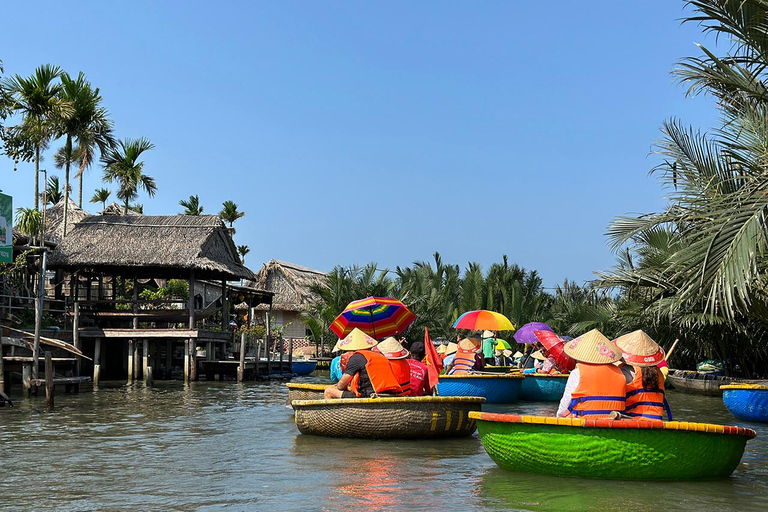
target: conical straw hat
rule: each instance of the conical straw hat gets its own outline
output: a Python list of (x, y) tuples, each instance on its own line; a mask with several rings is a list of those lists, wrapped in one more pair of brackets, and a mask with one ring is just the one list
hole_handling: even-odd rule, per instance
[(642, 367), (647, 366), (655, 366), (663, 360), (665, 355), (663, 349), (649, 336), (643, 330), (637, 330), (617, 338), (614, 342), (620, 349), (626, 362), (633, 365)]
[(482, 334), (482, 337), (485, 338), (491, 338), (495, 337), (495, 333), (492, 331), (488, 330), (484, 330)]
[(339, 345), (341, 341), (341, 339), (338, 339), (331, 352), (337, 352), (341, 350)]
[(436, 350), (437, 354), (445, 354), (447, 350), (447, 346), (441, 344)]
[(446, 345), (445, 356), (450, 355), (456, 353), (458, 349), (458, 344), (453, 342), (449, 342), (447, 346)]
[(394, 337), (388, 337), (377, 345), (373, 350), (375, 352), (380, 352), (388, 359), (403, 359), (408, 357), (409, 353)]
[(512, 354), (511, 350), (507, 349), (504, 349), (502, 352), (502, 353), (504, 356), (505, 357), (510, 357)]
[(512, 358), (519, 358), (524, 356), (523, 352), (517, 351), (513, 354)]
[(586, 333), (569, 342), (565, 343), (564, 348), (565, 353), (577, 361), (585, 363), (600, 364), (608, 364), (619, 360), (622, 356), (621, 352), (616, 345), (607, 338), (596, 328)]
[(358, 328), (354, 328), (346, 337), (340, 340), (338, 344), (339, 350), (346, 351), (350, 351), (370, 349), (378, 343), (375, 339), (366, 334)]
[(531, 354), (531, 357), (540, 361), (545, 361), (546, 359), (546, 357), (540, 352), (542, 351), (536, 351)]
[(463, 338), (458, 344), (458, 348), (465, 351), (475, 351), (479, 348), (481, 344), (474, 338)]

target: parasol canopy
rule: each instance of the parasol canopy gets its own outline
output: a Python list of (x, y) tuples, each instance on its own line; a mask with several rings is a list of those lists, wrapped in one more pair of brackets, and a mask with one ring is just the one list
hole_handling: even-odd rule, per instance
[(541, 322), (530, 322), (521, 326), (513, 336), (517, 343), (526, 344), (534, 344), (539, 341), (533, 331), (547, 331), (554, 332), (552, 328), (548, 324)]
[(461, 315), (453, 325), (454, 329), (482, 330), (503, 331), (509, 331), (514, 330), (514, 327), (507, 317), (502, 314), (496, 312), (485, 310), (476, 310), (467, 312)]
[(555, 359), (555, 364), (560, 372), (565, 373), (572, 371), (576, 366), (576, 361), (564, 352), (564, 340), (560, 337), (550, 330), (537, 330), (533, 332), (537, 339), (542, 345), (547, 353)]
[(402, 333), (416, 318), (410, 309), (397, 299), (380, 297), (370, 297), (351, 302), (334, 321), (329, 328), (342, 339), (356, 327), (374, 338), (382, 338)]
[(500, 350), (511, 349), (511, 345), (505, 340), (503, 339), (495, 339), (496, 343), (494, 347), (496, 350)]

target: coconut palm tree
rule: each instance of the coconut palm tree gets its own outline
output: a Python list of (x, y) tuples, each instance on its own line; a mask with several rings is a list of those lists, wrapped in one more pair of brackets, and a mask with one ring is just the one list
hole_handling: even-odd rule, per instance
[(157, 190), (157, 185), (155, 179), (142, 173), (144, 164), (138, 160), (144, 152), (156, 147), (146, 138), (120, 140), (115, 147), (108, 149), (106, 154), (102, 156), (101, 161), (104, 165), (104, 171), (103, 180), (108, 183), (117, 181), (119, 186), (117, 197), (123, 201), (126, 213), (129, 208), (129, 203), (138, 197), (139, 188), (143, 189), (150, 197), (154, 197)]
[(57, 80), (62, 76), (62, 70), (57, 66), (47, 64), (38, 67), (30, 78), (26, 78), (16, 75), (7, 79), (3, 83), (3, 88), (10, 99), (12, 111), (18, 111), (23, 115), (21, 124), (11, 131), (17, 145), (27, 142), (34, 148), (35, 172), (35, 178), (34, 201), (35, 209), (39, 209), (40, 188), (39, 183), (39, 174), (40, 152), (45, 148), (56, 131), (57, 122), (68, 117), (71, 112), (71, 107), (65, 99), (60, 97), (61, 85)]
[(32, 238), (38, 237), (40, 235), (42, 224), (42, 215), (40, 210), (22, 207), (17, 209), (16, 214), (16, 226), (18, 230)]
[(204, 210), (203, 206), (200, 204), (198, 195), (190, 195), (189, 200), (180, 200), (179, 205), (185, 208), (183, 214), (185, 215), (198, 216), (202, 214)]
[(229, 223), (230, 230), (234, 233), (233, 223), (237, 220), (245, 216), (245, 212), (238, 211), (238, 205), (232, 201), (223, 201), (223, 208), (220, 212), (219, 215), (224, 221)]
[[(75, 79), (71, 78), (67, 73), (62, 73), (61, 78), (62, 85), (61, 92), (61, 98), (71, 106), (71, 114), (61, 121), (58, 128), (59, 134), (65, 137), (65, 143), (61, 159), (65, 168), (65, 198), (63, 219), (64, 235), (66, 231), (68, 212), (70, 165), (75, 159), (79, 164), (79, 169), (76, 177), (79, 177), (79, 191), (78, 204), (82, 209), (82, 180), (84, 171), (92, 164), (97, 148), (103, 156), (106, 151), (114, 146), (115, 142), (112, 132), (113, 122), (109, 119), (107, 110), (100, 104), (102, 100), (98, 88), (93, 88), (81, 71)], [(77, 143), (77, 147), (73, 148), (73, 143)]]
[(241, 260), (242, 263), (245, 264), (245, 257), (250, 251), (249, 247), (246, 245), (240, 245), (236, 247), (240, 256)]
[(62, 188), (60, 184), (58, 176), (53, 175), (48, 178), (48, 182), (46, 185), (45, 194), (45, 198), (46, 204), (56, 205), (63, 197), (63, 193)]
[(99, 189), (95, 190), (94, 194), (90, 200), (91, 203), (95, 203), (102, 202), (103, 207), (102, 210), (103, 212), (106, 208), (106, 204), (111, 194), (111, 190), (104, 188)]

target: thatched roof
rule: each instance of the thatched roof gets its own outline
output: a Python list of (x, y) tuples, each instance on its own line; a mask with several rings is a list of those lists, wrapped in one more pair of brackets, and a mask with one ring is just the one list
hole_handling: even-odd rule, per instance
[(229, 232), (219, 217), (214, 215), (190, 216), (181, 215), (167, 216), (147, 216), (137, 215), (121, 216), (108, 215), (87, 217), (77, 224), (51, 255), (48, 267), (72, 270), (101, 272), (128, 275), (134, 273), (141, 277), (188, 278), (190, 270), (195, 270), (196, 279), (254, 279), (254, 274), (240, 263), (236, 248)]
[[(46, 240), (51, 239), (56, 242), (60, 242), (63, 236), (64, 230), (64, 197), (60, 201), (45, 211), (46, 222), (46, 226), (45, 230)], [(71, 232), (74, 227), (77, 223), (90, 216), (88, 212), (78, 207), (70, 196), (68, 204), (67, 219), (67, 233)]]
[(324, 285), (327, 281), (327, 274), (317, 270), (273, 259), (263, 266), (254, 279), (249, 284), (257, 288), (266, 290), (275, 293), (272, 308), (287, 311), (299, 311), (318, 298), (309, 288), (313, 285)]
[(124, 206), (116, 202), (112, 202), (100, 213), (103, 215), (113, 215), (124, 216), (122, 215), (135, 216), (140, 214), (130, 209), (126, 210)]

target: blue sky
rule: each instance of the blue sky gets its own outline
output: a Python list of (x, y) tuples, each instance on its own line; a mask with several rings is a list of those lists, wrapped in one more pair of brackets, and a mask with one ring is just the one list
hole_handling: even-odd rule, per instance
[[(715, 44), (693, 24), (681, 25), (684, 3), (676, 0), (591, 2), (588, 10), (573, 2), (508, 2), (308, 2), (243, 2), (15, 2), (4, 7), (3, 43), (0, 52), (7, 74), (29, 75), (40, 64), (53, 62), (72, 74), (83, 71), (101, 91), (119, 137), (148, 137), (158, 147), (145, 155), (145, 173), (155, 177), (160, 188), (155, 198), (140, 197), (147, 214), (179, 214), (178, 200), (198, 193), (206, 213), (218, 213), (224, 200), (234, 200), (247, 215), (236, 223), (236, 243), (251, 247), (245, 262), (254, 270), (273, 257), (324, 270), (340, 265), (375, 261), (388, 269), (430, 259), (437, 250), (448, 263), (480, 262), (485, 268), (506, 254), (512, 262), (539, 271), (548, 287), (568, 278), (581, 283), (614, 263), (603, 233), (616, 215), (660, 210), (664, 203), (657, 177), (647, 174), (659, 161), (650, 151), (664, 119), (676, 116), (697, 127), (713, 127), (717, 116), (709, 98), (688, 98), (669, 72), (680, 58), (699, 54), (694, 42)], [(15, 197), (15, 206), (31, 206), (34, 164), (21, 164), (14, 174), (12, 160), (1, 157), (0, 188)], [(85, 179), (86, 201), (102, 185), (100, 168), (93, 167)], [(54, 172), (50, 157), (41, 166)]]

